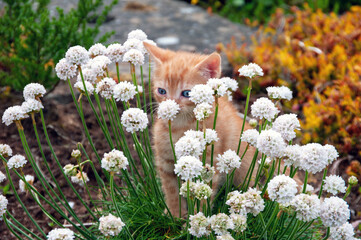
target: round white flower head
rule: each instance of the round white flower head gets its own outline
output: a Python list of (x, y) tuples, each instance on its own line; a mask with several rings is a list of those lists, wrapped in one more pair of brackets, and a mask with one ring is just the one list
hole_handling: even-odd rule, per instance
[(6, 179), (6, 175), (2, 172), (0, 170), (0, 183), (4, 182)]
[(75, 239), (75, 236), (73, 231), (69, 229), (65, 228), (55, 228), (48, 233), (47, 238), (49, 240), (71, 240)]
[(95, 44), (89, 48), (88, 53), (89, 53), (89, 57), (93, 58), (100, 55), (105, 55), (106, 53), (106, 49), (107, 49), (104, 45), (100, 43), (97, 43)]
[(77, 66), (68, 62), (67, 59), (63, 58), (56, 64), (55, 69), (56, 73), (58, 78), (65, 81), (68, 79), (70, 79), (76, 76), (77, 70)]
[(328, 162), (328, 164), (330, 164), (339, 157), (339, 155), (336, 149), (333, 145), (326, 144), (325, 146), (324, 144), (324, 148), (327, 154)]
[(19, 121), (28, 117), (30, 116), (25, 112), (21, 106), (13, 106), (8, 108), (4, 111), (2, 118), (2, 122), (6, 124), (5, 125), (9, 126), (10, 125), (14, 122), (17, 121)]
[(75, 176), (77, 174), (77, 170), (75, 166), (72, 164), (68, 164), (63, 167), (63, 168), (65, 175), (69, 176), (67, 177), (71, 176)]
[(44, 108), (41, 102), (37, 100), (33, 99), (29, 99), (25, 101), (24, 101), (21, 106), (24, 112), (28, 114), (33, 113), (35, 113), (41, 111), (39, 110)]
[[(271, 163), (271, 162), (275, 160), (269, 157), (266, 157), (264, 161), (264, 167), (268, 167)], [(258, 160), (258, 164), (261, 165), (263, 160), (262, 158)]]
[(129, 33), (128, 34), (128, 39), (137, 39), (141, 41), (143, 41), (147, 39), (147, 36), (144, 31), (140, 30), (141, 29), (137, 29), (135, 30), (134, 30)]
[(105, 55), (113, 62), (118, 63), (122, 61), (122, 57), (125, 51), (124, 47), (120, 44), (116, 43), (114, 44), (110, 44), (107, 48), (106, 53)]
[(275, 118), (279, 112), (279, 111), (276, 107), (272, 101), (267, 98), (263, 97), (262, 97), (258, 99), (251, 105), (251, 113), (253, 117), (260, 119), (265, 119), (271, 122), (273, 118)]
[(220, 173), (224, 172), (227, 174), (236, 168), (239, 168), (241, 164), (241, 160), (240, 158), (235, 151), (229, 149), (225, 153), (224, 151), (223, 155), (218, 154), (217, 161), (218, 159), (217, 166), (217, 167)]
[(171, 121), (175, 119), (176, 115), (179, 113), (180, 109), (179, 105), (173, 100), (172, 99), (168, 99), (166, 100), (161, 102), (159, 105), (157, 113), (158, 113), (158, 118)]
[(138, 92), (141, 96), (143, 92), (144, 91), (142, 86), (140, 85), (137, 86), (138, 90)]
[(206, 144), (207, 144), (205, 139), (204, 137), (204, 133), (202, 131), (188, 130), (184, 133), (185, 138), (186, 137), (187, 137), (199, 140), (199, 141), (201, 145), (202, 151), (205, 149)]
[(9, 168), (9, 169), (16, 168), (14, 169), (22, 168), (27, 162), (27, 161), (24, 156), (17, 154), (12, 157), (11, 157), (7, 163), (7, 164)]
[(331, 176), (327, 176), (324, 181), (324, 189), (325, 191), (334, 195), (336, 195), (340, 192), (343, 193), (347, 192), (346, 191), (345, 181), (342, 178), (342, 177), (334, 175), (329, 175)]
[(257, 143), (257, 140), (259, 136), (259, 132), (255, 129), (248, 129), (242, 133), (241, 140), (242, 141), (246, 142), (252, 146), (256, 147)]
[(204, 183), (198, 180), (195, 185), (194, 188), (194, 192), (195, 198), (197, 198), (199, 200), (207, 199), (212, 195), (212, 191), (211, 187)]
[(354, 230), (353, 225), (347, 222), (342, 225), (338, 227), (331, 227), (330, 230), (330, 239), (333, 240), (356, 240), (354, 237)]
[(213, 104), (214, 100), (213, 93), (214, 92), (210, 86), (203, 84), (200, 84), (196, 85), (192, 88), (190, 94), (189, 92), (190, 100), (196, 104), (204, 103)]
[(302, 221), (307, 222), (308, 222), (317, 218), (320, 214), (320, 200), (317, 195), (310, 195), (301, 193), (301, 194), (295, 196), (291, 203), (292, 208), (295, 210), (296, 214), (296, 218)]
[(192, 156), (184, 156), (180, 158), (179, 158), (175, 166), (174, 170), (175, 174), (181, 177), (181, 179), (187, 181), (199, 176), (202, 169), (202, 162), (198, 159)]
[(100, 94), (103, 98), (108, 99), (110, 99), (111, 98), (113, 93), (113, 89), (116, 84), (116, 83), (112, 78), (106, 77), (107, 78), (103, 78), (97, 85), (95, 90), (97, 94)]
[(283, 156), (283, 152), (286, 147), (286, 144), (283, 139), (280, 133), (270, 129), (271, 130), (266, 130), (262, 131), (257, 139), (257, 147), (259, 151), (272, 158), (276, 158), (281, 157)]
[(258, 124), (257, 120), (253, 118), (249, 120), (249, 124), (253, 127), (256, 127)]
[(326, 198), (321, 205), (320, 217), (323, 223), (326, 227), (338, 227), (342, 225), (347, 222), (347, 221), (350, 217), (350, 212), (348, 204), (342, 199), (337, 197), (329, 197), (331, 198)]
[(114, 86), (113, 90), (113, 94), (116, 101), (120, 101), (127, 102), (132, 99), (133, 99), (136, 94), (136, 87), (135, 85), (131, 83), (126, 81), (123, 81)]
[(270, 181), (267, 188), (270, 199), (284, 205), (288, 205), (295, 196), (297, 192), (297, 186), (298, 186), (295, 180), (285, 175), (279, 175), (270, 180)]
[[(27, 188), (26, 190), (26, 185), (24, 181), (20, 179), (19, 182), (19, 186), (20, 192), (26, 192)], [(34, 176), (30, 175), (26, 175), (25, 178), (26, 182), (30, 184), (31, 185), (33, 185), (34, 181)]]
[(111, 63), (111, 60), (106, 56), (101, 55), (92, 59), (89, 63), (90, 67), (93, 72), (97, 76), (101, 77), (105, 75), (109, 64)]
[(89, 179), (86, 172), (82, 171), (83, 172), (78, 171), (78, 173), (74, 176), (71, 177), (71, 181), (76, 184), (79, 184), (80, 186), (84, 186), (84, 182), (85, 183), (89, 181)]
[(206, 135), (205, 140), (207, 145), (209, 145), (213, 144), (219, 140), (218, 135), (217, 137), (217, 132), (215, 130), (211, 129), (206, 129)]
[(45, 95), (46, 91), (45, 87), (42, 85), (38, 83), (29, 83), (31, 84), (27, 84), (24, 88), (23, 93), (24, 100), (26, 101), (29, 99), (34, 99), (39, 97), (43, 97)]
[(80, 158), (81, 157), (81, 153), (80, 150), (76, 149), (73, 149), (71, 153), (71, 157), (76, 158)]
[(226, 204), (230, 206), (230, 212), (233, 213), (237, 213), (243, 215), (248, 215), (246, 214), (251, 213), (255, 216), (256, 216), (262, 211), (263, 211), (265, 206), (264, 201), (261, 196), (261, 192), (254, 188), (250, 188), (247, 192), (243, 193), (242, 194), (237, 191), (234, 191), (228, 194)]
[(228, 87), (224, 84), (224, 81), (218, 78), (211, 78), (207, 80), (207, 85), (211, 87), (213, 91), (213, 95), (219, 97), (221, 97), (227, 94)]
[(134, 65), (143, 65), (144, 63), (144, 53), (137, 49), (130, 49), (124, 54), (123, 58), (123, 62), (128, 62)]
[(193, 111), (195, 115), (195, 118), (199, 121), (203, 121), (207, 118), (209, 117), (212, 112), (212, 110), (213, 106), (207, 103), (199, 103), (201, 104), (197, 104), (195, 108), (194, 107)]
[(84, 47), (77, 45), (79, 46), (74, 46), (69, 48), (66, 53), (65, 55), (66, 59), (70, 64), (81, 65), (85, 64), (89, 61), (89, 57), (88, 52)]
[[(1, 216), (5, 213), (7, 208), (8, 202), (7, 198), (1, 194), (0, 195), (0, 216)], [(0, 221), (2, 218), (3, 217), (0, 217)]]
[(232, 213), (230, 216), (231, 220), (233, 221), (234, 227), (233, 231), (240, 233), (247, 229), (247, 217), (243, 215), (239, 214)]
[(301, 153), (302, 151), (301, 157), (300, 168), (306, 171), (313, 173), (313, 174), (322, 171), (328, 164), (328, 157), (324, 147), (321, 145), (317, 143), (310, 143), (301, 147)]
[[(356, 185), (358, 182), (358, 181), (357, 177), (353, 176), (350, 176), (348, 180), (348, 184), (352, 186)], [(1, 153), (1, 144), (0, 146), (0, 155)]]
[(228, 232), (227, 234), (221, 235), (216, 237), (216, 240), (234, 240), (234, 239)]
[(199, 157), (202, 153), (205, 147), (205, 141), (202, 141), (198, 138), (196, 138), (188, 136), (183, 136), (177, 141), (175, 145), (175, 149), (176, 157), (179, 158), (183, 156), (190, 156)]
[(107, 153), (105, 153), (103, 158), (101, 161), (101, 167), (110, 172), (112, 172), (119, 173), (121, 169), (127, 170), (126, 169), (129, 164), (127, 159), (124, 155), (123, 152), (115, 149), (114, 148), (111, 152)]
[(296, 144), (297, 145), (287, 145), (283, 152), (284, 156), (284, 165), (286, 166), (290, 166), (292, 165), (296, 167), (299, 167), (301, 163), (301, 161), (302, 147)]
[(121, 122), (128, 132), (133, 133), (139, 131), (143, 131), (147, 126), (148, 122), (148, 118), (146, 113), (142, 110), (138, 108), (129, 108), (128, 110), (124, 111), (121, 118)]
[(223, 81), (224, 85), (226, 85), (228, 91), (236, 91), (238, 87), (238, 82), (235, 80), (228, 77), (222, 77), (224, 78), (219, 79)]
[(283, 86), (279, 87), (271, 86), (266, 88), (269, 98), (274, 99), (280, 100), (281, 99), (291, 100), (292, 98), (292, 91), (287, 87)]
[(110, 214), (107, 216), (103, 216), (100, 218), (99, 219), (99, 229), (104, 236), (116, 236), (120, 233), (122, 229), (125, 225), (119, 217), (115, 217), (114, 215)]
[[(188, 196), (188, 182), (183, 182), (179, 192), (179, 194), (185, 198), (189, 197)], [(196, 183), (190, 181), (189, 184), (189, 196), (190, 198), (194, 198), (195, 196), (195, 189)]]
[(218, 235), (224, 235), (228, 233), (228, 229), (232, 230), (234, 227), (234, 225), (231, 218), (227, 215), (223, 213), (219, 213), (216, 215), (211, 216), (210, 220), (211, 229)]
[(245, 65), (241, 67), (238, 71), (240, 76), (244, 76), (250, 78), (252, 78), (258, 76), (264, 76), (262, 68), (258, 65), (254, 63), (250, 63), (247, 65)]
[(314, 191), (314, 187), (312, 185), (306, 184), (306, 188), (305, 192), (308, 194), (312, 194)]
[(0, 144), (0, 155), (1, 155), (6, 158), (12, 156), (13, 151), (12, 150), (10, 146), (6, 144)]
[(298, 119), (296, 114), (285, 114), (276, 118), (273, 124), (272, 129), (280, 133), (281, 133), (282, 137), (287, 141), (289, 141), (295, 138), (296, 136), (295, 130), (300, 130), (300, 123)]
[(188, 230), (190, 234), (194, 236), (199, 238), (203, 236), (207, 236), (210, 234), (209, 225), (209, 220), (207, 217), (206, 218), (202, 212), (200, 212), (195, 215), (190, 215), (189, 220), (190, 218), (190, 227)]
[(205, 164), (205, 166), (203, 166), (203, 168), (201, 172), (201, 176), (202, 180), (206, 183), (208, 183), (212, 180), (215, 173), (215, 169), (214, 166), (210, 166), (209, 164)]
[[(83, 82), (79, 81), (77, 81), (74, 85), (75, 88), (81, 93), (85, 94), (85, 91)], [(94, 87), (93, 86), (90, 82), (86, 81), (84, 81), (88, 95), (92, 95), (94, 91)]]
[[(88, 68), (82, 68), (82, 74), (85, 82), (90, 82), (92, 84), (96, 84), (96, 83), (98, 79), (97, 78), (97, 74), (92, 70), (94, 69)], [(82, 79), (80, 73), (79, 73), (77, 77), (77, 82), (82, 82)]]
[(127, 52), (133, 49), (135, 49), (141, 51), (143, 54), (143, 45), (141, 40), (134, 38), (129, 38), (124, 42), (123, 46), (125, 51)]

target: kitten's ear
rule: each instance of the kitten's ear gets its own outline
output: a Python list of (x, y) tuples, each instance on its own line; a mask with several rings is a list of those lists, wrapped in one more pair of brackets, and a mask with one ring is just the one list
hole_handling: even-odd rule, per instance
[(169, 51), (167, 50), (165, 50), (154, 45), (152, 45), (146, 42), (143, 42), (143, 44), (146, 49), (153, 58), (157, 64), (161, 64), (165, 61), (167, 60), (168, 56), (167, 52)]
[(221, 73), (221, 58), (219, 54), (215, 52), (211, 54), (210, 55), (195, 66), (196, 71), (202, 76), (206, 78), (207, 79), (212, 78), (216, 78), (220, 77)]

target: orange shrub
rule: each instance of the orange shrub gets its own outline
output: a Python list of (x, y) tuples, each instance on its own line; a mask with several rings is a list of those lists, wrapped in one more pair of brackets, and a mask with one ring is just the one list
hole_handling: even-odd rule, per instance
[(258, 79), (255, 85), (255, 90), (265, 92), (265, 87), (272, 85), (286, 85), (294, 91), (294, 98), (290, 106), (295, 110), (300, 110), (303, 128), (306, 132), (302, 135), (304, 143), (310, 142), (333, 143), (339, 151), (345, 155), (350, 154), (361, 160), (361, 24), (361, 7), (357, 6), (351, 7), (350, 11), (341, 16), (333, 14), (325, 14), (320, 11), (313, 12), (307, 5), (304, 10), (300, 10), (296, 7), (292, 8), (293, 15), (287, 16), (282, 11), (278, 9), (267, 26), (261, 27), (253, 38), (250, 47), (246, 43), (238, 47), (234, 39), (226, 46), (220, 44), (218, 49), (226, 54), (236, 73), (239, 67), (249, 62), (254, 62), (260, 65), (264, 70), (265, 76)]

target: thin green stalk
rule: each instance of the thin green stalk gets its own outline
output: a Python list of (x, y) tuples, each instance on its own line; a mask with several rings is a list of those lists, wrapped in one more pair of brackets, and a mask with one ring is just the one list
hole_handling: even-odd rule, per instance
[(148, 69), (149, 79), (148, 84), (149, 90), (148, 88), (149, 102), (150, 108), (151, 118), (151, 122), (152, 124), (154, 120), (153, 119), (153, 115), (152, 98), (151, 81), (151, 59), (149, 55), (149, 62)]
[[(114, 144), (109, 131), (107, 122), (106, 122), (102, 108), (100, 101), (99, 96), (95, 91), (94, 93), (94, 97), (96, 101), (99, 111), (101, 119), (102, 120), (105, 132), (104, 134), (107, 139), (107, 140), (110, 145), (109, 145), (112, 150), (114, 148)], [(88, 101), (91, 100), (89, 97)]]
[(136, 78), (135, 67), (131, 62), (130, 64), (130, 69), (133, 82), (134, 86), (135, 85), (137, 93), (136, 96), (136, 102), (137, 108), (140, 108), (141, 110), (141, 104), (140, 95), (139, 93), (137, 80)]
[[(270, 226), (274, 221), (274, 219), (277, 215), (279, 209), (279, 205), (277, 203), (276, 206), (273, 211), (271, 216), (268, 220), (266, 227), (264, 228), (263, 229), (262, 233), (260, 234), (260, 238), (263, 238), (264, 234), (265, 234)], [(267, 234), (266, 235), (267, 237)]]
[(146, 103), (145, 87), (144, 83), (143, 74), (143, 68), (141, 64), (140, 66), (141, 82), (143, 90), (143, 101), (144, 107), (143, 105), (144, 112), (147, 112)]
[(23, 238), (18, 235), (11, 227), (8, 221), (5, 216), (3, 218), (5, 223), (7, 227), (11, 232), (13, 234), (14, 234), (15, 237), (20, 240), (23, 240)]
[(241, 137), (243, 133), (244, 129), (247, 116), (249, 103), (250, 96), (252, 88), (252, 80), (249, 80), (249, 85), (247, 89), (247, 96), (245, 109), (243, 121), (241, 132), (238, 145), (237, 150), (237, 154), (239, 154), (241, 143)]
[(307, 184), (308, 180), (308, 174), (309, 174), (307, 170), (305, 172), (305, 177), (304, 184), (302, 192), (303, 193), (307, 192), (306, 191)]
[(323, 190), (324, 180), (327, 174), (328, 168), (327, 166), (324, 170), (323, 177), (321, 183), (320, 190), (319, 191), (318, 198), (321, 198)]
[(282, 239), (285, 234), (287, 233), (291, 226), (295, 226), (293, 224), (293, 222), (296, 218), (296, 213), (294, 213), (289, 223), (286, 228), (283, 228), (283, 231), (278, 235), (280, 240), (281, 239)]
[(118, 132), (114, 122), (115, 122), (113, 114), (111, 112), (108, 100), (106, 98), (105, 100), (106, 110), (109, 120), (111, 127), (112, 132), (114, 137), (115, 137), (115, 141), (118, 149), (123, 149), (121, 142), (119, 138)]
[(293, 240), (294, 239), (294, 235), (298, 232), (298, 228), (300, 224), (300, 221), (297, 221), (297, 222), (290, 235), (288, 236), (287, 240)]
[(22, 224), (15, 218), (12, 215), (8, 210), (6, 210), (6, 214), (9, 216), (10, 216), (11, 219), (23, 229), (34, 237), (39, 240), (43, 240), (41, 238), (37, 236), (37, 235), (27, 228)]

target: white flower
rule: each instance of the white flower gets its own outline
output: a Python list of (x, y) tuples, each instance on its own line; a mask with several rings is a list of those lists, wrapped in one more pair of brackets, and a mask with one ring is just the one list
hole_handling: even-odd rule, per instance
[(168, 99), (164, 101), (163, 101), (159, 104), (158, 111), (158, 118), (160, 118), (166, 120), (174, 120), (174, 119), (179, 112), (180, 111), (180, 107), (179, 106), (174, 100)]
[(178, 159), (174, 169), (175, 174), (181, 177), (181, 179), (187, 181), (199, 176), (202, 169), (202, 162), (198, 159), (192, 156), (184, 156)]
[(223, 213), (219, 213), (216, 215), (211, 216), (210, 220), (211, 229), (218, 235), (223, 235), (228, 233), (227, 231), (228, 229), (232, 230), (234, 227), (234, 225), (231, 218), (225, 214)]
[[(204, 133), (202, 131), (188, 130), (184, 133), (185, 138), (186, 137), (196, 139), (200, 142), (202, 151), (205, 149), (207, 143), (205, 138), (204, 137)], [(194, 156), (195, 155), (189, 154), (190, 155)], [(198, 156), (199, 155), (195, 156), (198, 157)]]
[(0, 183), (4, 182), (6, 179), (6, 175), (2, 172), (0, 170)]
[(128, 34), (128, 39), (137, 39), (141, 41), (143, 41), (147, 39), (147, 35), (144, 33), (145, 32), (139, 29), (135, 29), (137, 30), (134, 30), (129, 33)]
[(138, 94), (139, 92), (140, 96), (143, 92), (144, 91), (142, 86), (140, 85), (137, 86), (138, 90)]
[(15, 155), (8, 160), (7, 164), (9, 168), (9, 169), (16, 168), (14, 169), (22, 168), (27, 162), (27, 161), (24, 156), (17, 154)]
[(247, 217), (243, 215), (239, 214), (232, 213), (230, 216), (231, 220), (233, 221), (234, 227), (233, 231), (240, 233), (247, 229)]
[(244, 76), (247, 77), (252, 78), (256, 76), (264, 76), (262, 68), (258, 65), (254, 63), (250, 63), (247, 65), (245, 65), (241, 67), (238, 71), (240, 76)]
[(240, 158), (235, 151), (229, 149), (222, 155), (219, 154), (217, 158), (218, 162), (217, 163), (217, 167), (220, 173), (224, 172), (228, 174), (230, 172), (234, 169), (237, 168), (239, 168), (241, 164), (241, 160)]
[(263, 131), (262, 131), (257, 139), (257, 147), (259, 151), (272, 158), (277, 158), (283, 156), (283, 152), (286, 146), (286, 144), (283, 139), (280, 133), (277, 132), (273, 130), (265, 130)]
[(37, 100), (33, 99), (28, 99), (28, 100), (23, 102), (21, 106), (21, 107), (25, 113), (30, 114), (28, 113), (39, 112), (41, 108), (42, 109), (44, 108), (41, 102)]
[[(358, 181), (357, 177), (353, 176), (350, 176), (348, 180), (348, 184), (352, 186), (356, 185), (358, 182)], [(1, 153), (1, 143), (0, 145), (0, 155)]]
[(212, 179), (215, 173), (215, 169), (214, 166), (210, 166), (209, 164), (205, 164), (205, 165), (201, 171), (201, 176), (202, 180), (206, 183), (209, 183)]
[(127, 41), (124, 42), (123, 46), (125, 51), (127, 52), (133, 49), (139, 50), (139, 51), (143, 53), (143, 45), (141, 40), (134, 38), (128, 38)]
[(214, 92), (210, 86), (202, 84), (197, 84), (199, 85), (196, 85), (192, 88), (190, 94), (189, 92), (190, 100), (196, 104), (204, 103), (213, 104), (214, 100), (213, 93)]
[(67, 59), (63, 58), (56, 64), (55, 69), (57, 75), (59, 79), (66, 81), (68, 79), (70, 79), (76, 76), (77, 70), (77, 66), (68, 62)]
[(2, 118), (2, 122), (6, 124), (5, 125), (9, 126), (10, 125), (14, 122), (17, 121), (19, 121), (28, 117), (30, 116), (28, 114), (24, 112), (23, 108), (20, 106), (13, 106), (8, 108), (4, 111)]
[(317, 143), (310, 143), (303, 146), (302, 146), (301, 150), (302, 154), (300, 155), (301, 157), (300, 168), (306, 171), (313, 173), (313, 174), (322, 171), (328, 164), (328, 157), (324, 147), (321, 145)]
[[(188, 182), (184, 182), (183, 184), (182, 182), (182, 185), (180, 189), (179, 194), (185, 198), (189, 197), (188, 196)], [(195, 196), (195, 191), (194, 193), (196, 184), (197, 183), (189, 181), (189, 196), (190, 198), (194, 198)]]
[[(267, 158), (264, 160), (264, 167), (267, 166), (269, 166), (272, 161), (273, 161), (275, 160), (269, 157), (265, 157)], [(258, 160), (258, 164), (261, 165), (262, 163), (263, 158), (262, 160), (262, 158)]]
[(88, 52), (85, 48), (78, 45), (79, 46), (74, 46), (69, 48), (67, 51), (65, 56), (67, 61), (71, 64), (80, 65), (86, 64), (88, 62), (89, 58)]
[(251, 212), (254, 216), (258, 215), (261, 211), (263, 211), (265, 206), (264, 201), (261, 196), (261, 192), (254, 188), (250, 188), (247, 192), (243, 193), (242, 194), (237, 191), (234, 191), (228, 194), (226, 204), (230, 206), (230, 212), (233, 213), (237, 213), (242, 215), (246, 215)]
[(205, 144), (202, 143), (199, 138), (195, 138), (187, 136), (183, 136), (177, 141), (175, 145), (175, 149), (176, 157), (179, 158), (183, 156), (190, 156), (199, 157), (202, 153), (205, 147)]
[(199, 200), (207, 199), (212, 195), (212, 191), (211, 187), (204, 183), (198, 180), (195, 185), (194, 188), (194, 192), (195, 198), (197, 198)]
[(228, 232), (227, 234), (221, 235), (216, 237), (216, 240), (234, 240), (234, 239)]
[(276, 107), (272, 101), (264, 97), (262, 97), (258, 99), (251, 105), (251, 113), (253, 117), (260, 119), (265, 119), (271, 122), (273, 118), (275, 118), (279, 112), (279, 111)]
[(356, 238), (354, 238), (354, 230), (353, 225), (347, 222), (342, 225), (338, 227), (331, 227), (330, 230), (330, 239), (333, 240), (356, 240)]
[(7, 208), (8, 202), (7, 198), (1, 194), (0, 195), (0, 217), (1, 215), (0, 220), (2, 220), (2, 215), (6, 212)]
[(142, 131), (146, 128), (148, 123), (148, 119), (147, 115), (143, 110), (136, 108), (129, 108), (128, 110), (124, 111), (121, 118), (121, 122), (124, 127), (125, 127), (127, 132), (133, 133), (138, 131)]
[[(19, 182), (19, 186), (20, 192), (26, 192), (26, 185), (24, 181), (20, 179)], [(25, 177), (25, 181), (28, 183), (30, 184), (28, 185), (33, 185), (34, 181), (34, 176), (30, 175), (26, 175)]]
[(99, 229), (104, 236), (116, 236), (120, 233), (122, 229), (125, 225), (119, 217), (115, 217), (114, 215), (110, 214), (107, 216), (103, 216), (100, 218), (99, 219)]
[(277, 100), (281, 99), (285, 99), (290, 100), (292, 99), (292, 92), (289, 88), (284, 86), (278, 87), (271, 86), (266, 88), (269, 98), (273, 99), (277, 99)]
[[(96, 84), (96, 83), (98, 79), (97, 80), (97, 75), (94, 71), (93, 69), (89, 68), (82, 68), (82, 74), (85, 82), (90, 82), (92, 84)], [(79, 73), (77, 77), (77, 82), (82, 82), (82, 79), (80, 73)]]
[(257, 140), (259, 136), (259, 132), (255, 129), (248, 129), (242, 133), (241, 140), (242, 141), (246, 142), (255, 147), (256, 147), (257, 143)]
[(342, 225), (347, 222), (347, 221), (350, 217), (350, 212), (348, 204), (342, 199), (337, 197), (329, 197), (331, 198), (326, 198), (321, 205), (320, 217), (323, 223), (326, 227), (338, 227)]
[(72, 164), (68, 164), (63, 167), (63, 172), (64, 170), (65, 175), (70, 176), (75, 176), (77, 173), (77, 171), (74, 165)]
[(47, 238), (49, 240), (71, 240), (75, 239), (75, 236), (73, 231), (69, 229), (65, 228), (55, 228), (48, 233)]
[(306, 184), (306, 188), (305, 192), (309, 194), (312, 194), (314, 191), (314, 187), (312, 185)]
[(297, 194), (291, 202), (291, 205), (295, 211), (296, 213), (296, 218), (302, 221), (307, 222), (308, 222), (315, 219), (319, 217), (320, 211), (320, 199), (315, 195), (302, 194), (304, 193), (298, 195)]
[(270, 180), (270, 181), (267, 188), (269, 196), (272, 201), (275, 201), (281, 204), (288, 205), (290, 202), (295, 196), (297, 192), (297, 186), (298, 186), (295, 180), (285, 175), (279, 175)]
[(135, 85), (131, 83), (126, 81), (121, 81), (123, 82), (120, 82), (116, 85), (113, 88), (113, 94), (116, 101), (118, 101), (120, 100), (124, 102), (128, 102), (129, 100), (133, 99), (136, 94), (136, 87)]
[(228, 89), (226, 85), (225, 85), (223, 80), (216, 78), (211, 78), (207, 80), (207, 85), (212, 88), (214, 96), (221, 97), (228, 93), (227, 92)]
[(219, 79), (223, 81), (224, 85), (226, 85), (228, 91), (236, 91), (238, 87), (238, 82), (235, 80), (228, 77), (222, 77), (224, 78)]
[(93, 86), (90, 82), (86, 81), (85, 80), (83, 85), (83, 82), (81, 81), (77, 81), (74, 85), (74, 87), (78, 89), (78, 91), (85, 94), (84, 83), (86, 87), (86, 89), (88, 93), (88, 95), (92, 95), (94, 91), (94, 87)]
[(281, 133), (282, 137), (287, 141), (289, 141), (295, 138), (296, 136), (295, 130), (300, 130), (300, 123), (298, 119), (296, 114), (285, 114), (276, 118), (273, 124), (272, 129), (280, 133)]
[(111, 63), (111, 60), (106, 56), (101, 55), (94, 58), (90, 61), (89, 62), (90, 67), (93, 72), (97, 76), (101, 77), (105, 75), (109, 64)]
[(205, 140), (207, 145), (209, 145), (213, 144), (219, 140), (218, 135), (217, 137), (217, 132), (215, 130), (211, 129), (206, 129), (206, 135)]
[(200, 212), (195, 215), (190, 215), (189, 219), (190, 221), (190, 227), (188, 230), (190, 234), (194, 236), (199, 238), (203, 236), (207, 236), (210, 234), (209, 225), (209, 220), (207, 217), (206, 218), (202, 212)]
[(114, 44), (110, 44), (107, 48), (106, 53), (105, 55), (113, 62), (118, 63), (122, 61), (122, 57), (125, 51), (124, 47), (120, 44), (116, 43)]
[(89, 179), (86, 172), (82, 171), (82, 172), (79, 171), (75, 176), (71, 176), (71, 180), (72, 182), (80, 185), (80, 186), (84, 186), (84, 182), (85, 183), (89, 181)]
[(334, 195), (338, 194), (339, 192), (343, 193), (347, 192), (346, 191), (345, 181), (342, 178), (342, 177), (334, 175), (329, 175), (331, 176), (327, 176), (324, 181), (324, 189), (325, 191)]
[(39, 97), (43, 97), (45, 95), (46, 91), (45, 87), (42, 85), (38, 83), (29, 83), (31, 84), (27, 84), (24, 88), (23, 93), (24, 100), (26, 101), (29, 99), (34, 99)]
[(116, 83), (112, 78), (106, 77), (107, 78), (103, 78), (97, 85), (95, 90), (97, 94), (100, 94), (103, 98), (108, 99), (110, 99), (112, 96), (113, 92), (113, 88), (116, 84)]
[(2, 155), (4, 157), (8, 157), (12, 156), (13, 151), (12, 150), (10, 146), (6, 144), (0, 144), (0, 155)]
[(130, 49), (124, 54), (123, 58), (123, 62), (128, 62), (134, 65), (143, 65), (144, 63), (144, 53), (137, 49)]
[(249, 124), (253, 127), (256, 127), (258, 124), (257, 120), (253, 118), (249, 120)]
[(106, 53), (106, 49), (107, 49), (104, 45), (100, 43), (97, 43), (90, 47), (90, 48), (88, 52), (90, 57), (93, 58), (100, 55), (105, 55)]
[(123, 152), (115, 149), (114, 148), (111, 152), (107, 153), (105, 153), (103, 158), (101, 161), (101, 167), (110, 172), (112, 172), (119, 173), (121, 169), (127, 170), (126, 169), (129, 164), (127, 159), (124, 155)]
[(296, 167), (299, 167), (301, 163), (301, 161), (302, 147), (296, 144), (296, 145), (287, 145), (283, 152), (284, 156), (284, 162), (285, 166), (290, 166), (292, 165)]
[(76, 149), (73, 149), (71, 153), (71, 157), (76, 158), (80, 158), (81, 157), (81, 153), (80, 150)]
[(194, 107), (193, 111), (195, 115), (195, 118), (199, 121), (203, 121), (207, 118), (209, 117), (212, 112), (212, 110), (213, 106), (207, 103), (199, 103), (201, 104), (197, 104), (195, 108)]
[(325, 146), (324, 144), (324, 148), (326, 152), (328, 160), (328, 164), (330, 164), (339, 157), (339, 155), (336, 149), (333, 145), (326, 144)]

